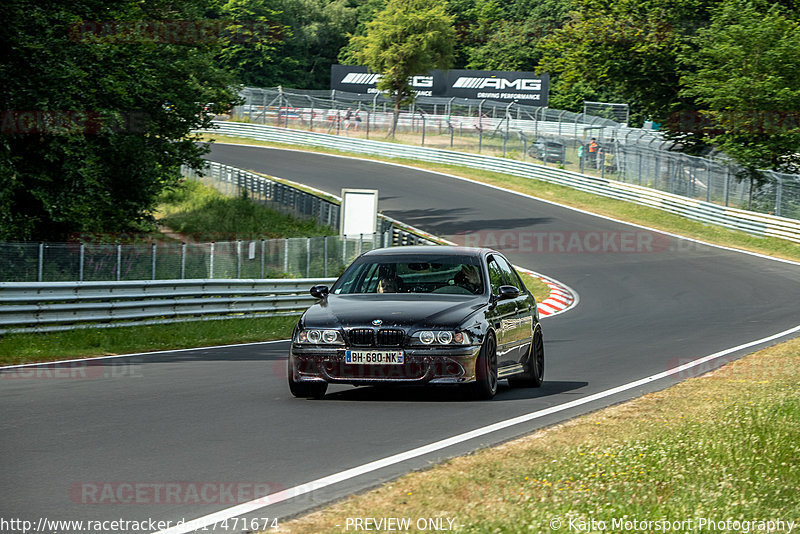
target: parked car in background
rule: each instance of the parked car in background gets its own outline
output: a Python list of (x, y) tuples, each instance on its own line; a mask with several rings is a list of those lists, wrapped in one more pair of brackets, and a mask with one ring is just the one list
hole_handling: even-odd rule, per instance
[(566, 161), (566, 146), (560, 142), (552, 141), (536, 141), (529, 148), (528, 153), (530, 156), (546, 162), (563, 163)]

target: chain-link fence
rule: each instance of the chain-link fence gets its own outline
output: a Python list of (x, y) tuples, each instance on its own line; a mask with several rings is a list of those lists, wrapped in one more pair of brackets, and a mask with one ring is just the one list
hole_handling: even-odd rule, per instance
[[(401, 110), (396, 131), (396, 140), (468, 151), (502, 152), (510, 136), (521, 130), (533, 136), (550, 135), (581, 137), (586, 127), (593, 127), (604, 135), (610, 135), (621, 126), (610, 119), (546, 108), (463, 98), (418, 97), (416, 101)], [(272, 88), (244, 88), (242, 94), (244, 104), (233, 109), (232, 118), (256, 123), (307, 129), (313, 131), (370, 138), (383, 138), (390, 131), (393, 119), (393, 102), (381, 95), (365, 95), (335, 91), (304, 90)]]
[[(377, 223), (378, 233), (354, 235), (230, 241), (203, 243), (185, 243), (175, 240), (133, 244), (113, 243), (0, 243), (0, 281), (17, 281), (21, 282), (198, 279), (313, 277), (337, 277), (356, 256), (375, 248), (434, 243), (430, 240), (405, 229), (402, 224), (379, 215)], [(329, 199), (254, 173), (210, 161), (203, 174), (184, 167), (184, 176), (210, 185), (227, 196), (239, 196), (245, 190), (251, 200), (300, 218), (312, 218), (335, 229), (339, 226), (340, 206), (336, 198)]]
[[(395, 142), (532, 161), (601, 178), (643, 185), (695, 199), (792, 218), (800, 219), (800, 176), (764, 171), (760, 180), (742, 179), (741, 169), (727, 159), (694, 157), (670, 150), (673, 144), (652, 130), (633, 128), (606, 118), (554, 109), (480, 100), (433, 97), (420, 97), (400, 112)], [(237, 120), (356, 137), (386, 140), (392, 121), (392, 102), (380, 94), (364, 95), (335, 91), (315, 91), (274, 88), (245, 88), (242, 92), (244, 104), (233, 109), (231, 118)]]
[(138, 244), (76, 243), (0, 243), (0, 280), (22, 282), (194, 279), (278, 278), (287, 277), (336, 277), (357, 256), (369, 250), (392, 245), (392, 232), (388, 232), (346, 237), (332, 236), (204, 243), (159, 242)]

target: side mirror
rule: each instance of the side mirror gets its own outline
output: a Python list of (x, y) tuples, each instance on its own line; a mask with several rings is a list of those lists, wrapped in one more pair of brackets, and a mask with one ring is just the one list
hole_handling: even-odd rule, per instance
[(313, 286), (310, 290), (310, 294), (316, 298), (323, 299), (327, 297), (329, 293), (329, 287), (324, 285)]
[(498, 287), (498, 293), (496, 297), (497, 301), (512, 299), (514, 299), (518, 297), (520, 293), (519, 289), (517, 287), (508, 285)]

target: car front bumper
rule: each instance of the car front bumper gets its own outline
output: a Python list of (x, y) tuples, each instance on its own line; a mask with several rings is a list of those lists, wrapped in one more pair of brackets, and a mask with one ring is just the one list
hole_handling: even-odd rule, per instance
[(294, 380), (304, 382), (324, 381), (330, 383), (339, 383), (357, 385), (384, 384), (461, 384), (475, 381), (476, 360), (480, 351), (480, 345), (472, 345), (460, 347), (434, 347), (403, 349), (406, 363), (399, 365), (382, 365), (346, 364), (345, 359), (345, 348), (301, 347), (293, 344), (290, 351), (289, 364), (293, 370)]

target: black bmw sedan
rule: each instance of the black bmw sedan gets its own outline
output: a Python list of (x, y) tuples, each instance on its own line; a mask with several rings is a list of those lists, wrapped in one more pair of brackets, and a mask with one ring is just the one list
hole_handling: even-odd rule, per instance
[(331, 287), (314, 286), (310, 293), (320, 300), (305, 312), (294, 329), (288, 364), (288, 379), (291, 392), (298, 397), (323, 398), (329, 383), (360, 385), (411, 384), (454, 384), (466, 389), (472, 399), (490, 399), (495, 395), (499, 379), (508, 379), (510, 386), (537, 387), (542, 384), (544, 368), (543, 338), (535, 299), (506, 258), (495, 250), (437, 246), (414, 246), (373, 250), (358, 257)]

